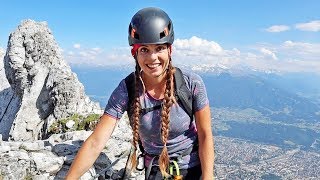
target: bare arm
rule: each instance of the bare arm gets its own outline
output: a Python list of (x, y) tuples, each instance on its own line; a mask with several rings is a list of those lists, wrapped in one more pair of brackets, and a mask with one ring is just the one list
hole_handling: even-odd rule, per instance
[(209, 105), (208, 105), (203, 108), (195, 113), (196, 122), (197, 130), (198, 128), (199, 148), (199, 154), (201, 163), (202, 173), (202, 179), (205, 180), (211, 180), (215, 177), (213, 176), (214, 162), (214, 152), (213, 139), (211, 125), (211, 115)]
[(105, 115), (103, 115), (100, 119), (100, 121), (93, 132), (84, 143), (78, 152), (70, 168), (66, 177), (66, 179), (79, 179), (93, 164), (99, 155), (102, 150), (105, 146), (106, 143), (110, 137), (115, 127), (117, 120), (109, 116)]

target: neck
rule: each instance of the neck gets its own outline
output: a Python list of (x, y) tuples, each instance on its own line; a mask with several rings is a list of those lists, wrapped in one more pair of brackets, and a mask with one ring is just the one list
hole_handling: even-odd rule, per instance
[(143, 71), (142, 74), (142, 79), (147, 90), (149, 90), (157, 88), (161, 89), (161, 87), (164, 87), (166, 82), (166, 73), (168, 72), (165, 72), (159, 76), (157, 77), (152, 77), (144, 75)]

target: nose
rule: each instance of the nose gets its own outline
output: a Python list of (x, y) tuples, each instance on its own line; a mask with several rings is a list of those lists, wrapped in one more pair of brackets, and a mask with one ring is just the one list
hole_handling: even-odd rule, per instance
[(150, 55), (151, 59), (154, 60), (158, 59), (158, 55), (157, 52), (152, 51)]

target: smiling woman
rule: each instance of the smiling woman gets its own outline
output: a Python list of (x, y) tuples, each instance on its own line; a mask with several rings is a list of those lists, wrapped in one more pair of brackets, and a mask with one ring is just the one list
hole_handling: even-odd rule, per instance
[(141, 69), (144, 73), (145, 75), (141, 76), (145, 79), (149, 77), (156, 78), (162, 78), (159, 76), (163, 75), (168, 66), (170, 60), (171, 52), (167, 46), (171, 46), (170, 45), (164, 44), (155, 45), (151, 44), (153, 45), (142, 45), (138, 50), (137, 55), (136, 53), (137, 58), (136, 58), (139, 65)]
[[(168, 15), (159, 8), (144, 8), (136, 13), (130, 22), (128, 36), (129, 44), (132, 48), (131, 52), (136, 64), (135, 71), (122, 81), (113, 92), (106, 106), (105, 111), (92, 135), (88, 138), (79, 151), (67, 175), (67, 179), (79, 178), (90, 167), (97, 157), (113, 131), (117, 121), (122, 117), (123, 113), (127, 110), (133, 132), (133, 153), (131, 157), (132, 168), (137, 168), (137, 158), (144, 157), (145, 179), (157, 179), (169, 178), (191, 180), (195, 179), (212, 180), (213, 176), (214, 153), (210, 109), (206, 89), (202, 80), (197, 74), (183, 71), (173, 66), (171, 57), (174, 34), (172, 22)], [(137, 151), (138, 145), (144, 154), (138, 156)]]

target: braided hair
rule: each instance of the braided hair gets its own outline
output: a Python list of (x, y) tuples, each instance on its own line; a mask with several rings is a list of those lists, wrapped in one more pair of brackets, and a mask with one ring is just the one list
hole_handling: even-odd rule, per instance
[[(171, 106), (175, 103), (174, 93), (174, 89), (173, 76), (175, 72), (175, 68), (173, 67), (171, 62), (171, 58), (170, 58), (166, 74), (166, 85), (161, 115), (161, 139), (163, 144), (163, 148), (158, 161), (159, 167), (161, 172), (163, 176), (168, 176), (168, 173), (166, 171), (169, 165), (169, 157), (167, 147), (167, 141), (169, 134), (169, 127), (170, 119), (169, 115)], [(134, 151), (131, 158), (131, 163), (133, 168), (135, 168), (137, 163), (137, 153), (136, 151), (138, 146), (139, 134), (140, 117), (141, 111), (141, 107), (139, 93), (139, 82), (141, 81), (140, 72), (140, 68), (136, 60), (135, 77), (135, 97), (133, 103), (133, 111), (131, 119), (133, 131), (133, 141)]]

